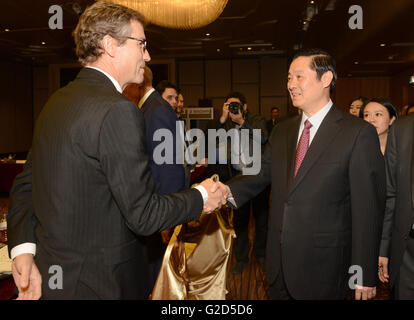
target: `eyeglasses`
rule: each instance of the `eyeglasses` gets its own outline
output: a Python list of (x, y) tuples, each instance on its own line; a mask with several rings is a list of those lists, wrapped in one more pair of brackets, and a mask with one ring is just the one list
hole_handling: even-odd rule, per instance
[(147, 43), (146, 39), (142, 38), (138, 38), (127, 36), (122, 38), (134, 40), (138, 42), (139, 45), (143, 52), (144, 53), (146, 52), (147, 48)]

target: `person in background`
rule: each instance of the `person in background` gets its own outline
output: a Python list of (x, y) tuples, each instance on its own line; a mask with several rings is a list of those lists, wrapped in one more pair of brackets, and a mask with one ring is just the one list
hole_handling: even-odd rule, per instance
[[(248, 264), (250, 245), (248, 235), (248, 226), (250, 219), (251, 207), (255, 222), (255, 231), (254, 250), (258, 264), (264, 271), (265, 265), (265, 254), (267, 231), (267, 221), (269, 210), (269, 190), (264, 190), (253, 199), (235, 210), (233, 219), (234, 227), (237, 236), (234, 242), (234, 250), (236, 258), (236, 263), (231, 270), (232, 274), (241, 274)], [(266, 122), (263, 116), (250, 114), (248, 110), (246, 98), (241, 92), (231, 92), (227, 96), (223, 105), (222, 114), (219, 121), (219, 128), (224, 128), (227, 132), (233, 128), (237, 129), (238, 134), (242, 129), (249, 129), (250, 143), (261, 143), (263, 153), (265, 143), (267, 142), (268, 136), (266, 126)], [(242, 155), (247, 150), (236, 150), (232, 147), (227, 149), (227, 165), (228, 173), (227, 178), (224, 174), (221, 181), (225, 182), (230, 178), (235, 176), (241, 174), (243, 167)], [(260, 141), (255, 141), (251, 133), (253, 129), (261, 129)], [(231, 161), (232, 154), (239, 152), (240, 164), (232, 164)], [(228, 110), (231, 103), (237, 103), (238, 107), (237, 112)]]
[(411, 105), (408, 105), (405, 111), (405, 114), (403, 115), (408, 115), (412, 113), (414, 113), (414, 104), (409, 104)]
[[(150, 68), (146, 65), (144, 73), (144, 82), (140, 85), (141, 91), (141, 97), (138, 104), (144, 115), (145, 122), (146, 144), (148, 149), (149, 161), (155, 183), (155, 192), (160, 195), (164, 195), (175, 192), (181, 191), (185, 189), (185, 171), (182, 164), (175, 163), (176, 157), (176, 137), (177, 133), (176, 126), (177, 119), (175, 114), (168, 102), (163, 99), (160, 95), (153, 87), (153, 75)], [(148, 250), (148, 257), (150, 265), (150, 284), (152, 288), (155, 284), (160, 268), (165, 249), (170, 239), (173, 228), (160, 231), (162, 233), (155, 233), (147, 238)], [(154, 135), (158, 129), (166, 129), (172, 134), (173, 140), (173, 155), (174, 163), (168, 164), (164, 163), (158, 164), (153, 157), (154, 151), (162, 141), (154, 140)]]
[(361, 108), (363, 108), (366, 103), (367, 99), (367, 98), (361, 96), (352, 100), (350, 104), (349, 105), (349, 113), (357, 117), (359, 117)]
[(392, 290), (394, 299), (403, 300), (414, 300), (414, 188), (412, 187), (414, 184), (414, 113), (400, 119), (391, 127), (388, 138), (385, 156), (387, 175), (387, 197), (383, 231), (380, 251), (378, 275), (380, 280), (385, 283), (389, 283)]
[(274, 126), (279, 122), (280, 112), (280, 111), (278, 107), (272, 107), (271, 112), (271, 119), (266, 122), (267, 130), (268, 133), (270, 137), (270, 135)]
[(179, 89), (177, 100), (177, 103), (175, 112), (176, 112), (178, 118), (181, 119), (181, 112), (183, 111), (184, 105), (184, 99), (183, 94), (182, 94)]
[(176, 113), (176, 111), (178, 94), (178, 90), (176, 86), (167, 80), (163, 80), (156, 85), (156, 89), (163, 99), (167, 101)]
[(381, 98), (374, 98), (369, 100), (367, 104), (361, 108), (360, 115), (361, 118), (370, 123), (376, 128), (380, 142), (380, 146), (382, 154), (385, 154), (385, 149), (386, 149), (388, 133), (391, 126), (394, 122), (399, 117), (398, 112), (391, 102), (385, 99)]

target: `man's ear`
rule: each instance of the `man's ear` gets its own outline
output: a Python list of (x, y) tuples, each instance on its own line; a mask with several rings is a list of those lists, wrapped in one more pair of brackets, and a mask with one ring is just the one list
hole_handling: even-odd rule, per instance
[(119, 47), (118, 41), (111, 36), (109, 35), (105, 35), (101, 41), (101, 45), (105, 53), (107, 53), (109, 56), (114, 57)]
[(321, 80), (323, 83), (323, 85), (325, 88), (330, 87), (331, 83), (333, 80), (333, 75), (332, 71), (329, 71), (325, 72), (322, 76)]
[(246, 111), (247, 109), (247, 103), (243, 105), (243, 111)]

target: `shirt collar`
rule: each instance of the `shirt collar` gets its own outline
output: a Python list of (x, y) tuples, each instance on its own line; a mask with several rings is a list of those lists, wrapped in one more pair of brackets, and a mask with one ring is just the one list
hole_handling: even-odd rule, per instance
[(306, 116), (306, 115), (303, 111), (302, 114), (301, 126), (304, 126), (304, 123), (307, 119), (312, 125), (312, 129), (317, 130), (325, 117), (331, 108), (333, 104), (332, 100), (330, 99), (328, 103), (320, 110), (316, 113), (310, 117)]
[(122, 94), (122, 89), (120, 85), (117, 80), (116, 80), (110, 75), (106, 72), (101, 69), (100, 69), (96, 67), (90, 66), (86, 66), (86, 68), (90, 68), (98, 71), (102, 73), (108, 77), (111, 81), (115, 87), (118, 92)]
[(155, 90), (154, 88), (151, 88), (140, 100), (137, 107), (142, 108), (142, 106), (148, 98)]

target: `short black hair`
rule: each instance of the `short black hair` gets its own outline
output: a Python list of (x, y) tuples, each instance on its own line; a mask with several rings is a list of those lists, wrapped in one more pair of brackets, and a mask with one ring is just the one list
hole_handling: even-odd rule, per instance
[(271, 113), (274, 109), (275, 110), (281, 111), (279, 109), (279, 107), (272, 107), (271, 109)]
[(387, 99), (385, 98), (380, 97), (378, 98), (373, 98), (367, 101), (365, 105), (362, 107), (361, 108), (359, 117), (362, 118), (364, 117), (364, 110), (367, 104), (371, 102), (379, 103), (380, 104), (385, 107), (388, 111), (390, 118), (395, 117), (397, 120), (399, 117), (399, 115), (397, 110), (393, 104)]
[(326, 72), (331, 71), (333, 75), (333, 78), (330, 85), (330, 93), (332, 93), (335, 87), (336, 82), (337, 78), (336, 63), (332, 56), (328, 53), (320, 49), (311, 49), (305, 50), (299, 52), (293, 57), (292, 61), (300, 57), (311, 57), (312, 61), (309, 67), (313, 70), (316, 71), (318, 80), (321, 80), (322, 77)]
[(414, 103), (409, 105), (408, 105), (407, 109), (405, 111), (405, 115), (408, 115), (409, 114), (409, 110), (414, 107)]
[(163, 80), (159, 82), (156, 87), (156, 91), (158, 91), (161, 96), (167, 88), (171, 88), (175, 90), (177, 93), (178, 95), (178, 90), (177, 86), (176, 86), (172, 83), (167, 80)]
[(231, 98), (235, 98), (239, 99), (243, 106), (244, 105), (248, 102), (247, 101), (245, 97), (242, 93), (235, 91), (234, 92), (230, 92), (225, 98), (225, 102), (226, 101)]
[(351, 100), (350, 101), (348, 105), (349, 106), (355, 101), (361, 101), (364, 107), (366, 105), (369, 100), (369, 99), (363, 96), (359, 96)]

